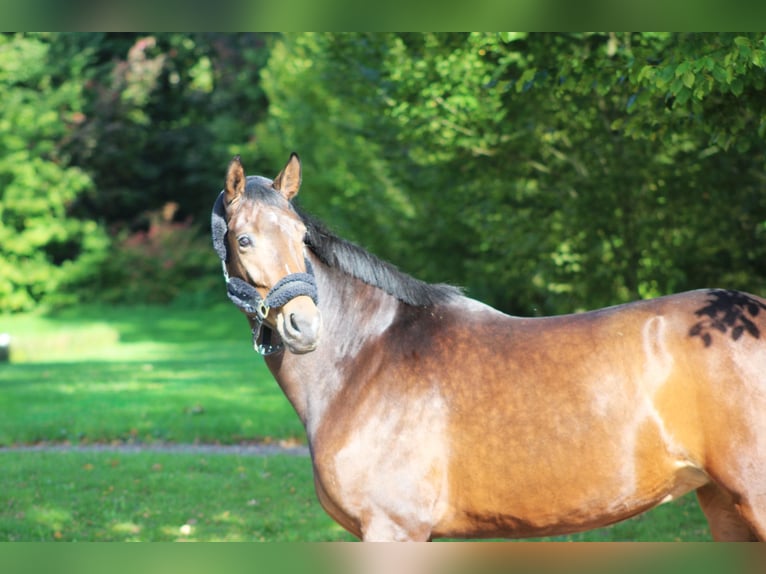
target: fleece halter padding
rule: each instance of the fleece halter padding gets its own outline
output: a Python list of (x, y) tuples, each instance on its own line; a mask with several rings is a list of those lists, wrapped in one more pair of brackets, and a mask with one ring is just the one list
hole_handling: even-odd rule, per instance
[(306, 260), (308, 272), (291, 274), (285, 277), (275, 284), (263, 300), (260, 295), (250, 284), (243, 280), (235, 277), (228, 280), (227, 293), (230, 299), (239, 307), (248, 314), (256, 314), (260, 320), (264, 321), (271, 307), (277, 308), (281, 307), (294, 298), (302, 295), (311, 297), (317, 304), (316, 284), (310, 262)]
[(272, 287), (265, 298), (261, 297), (257, 290), (247, 282), (237, 277), (229, 277), (226, 265), (228, 254), (225, 239), (227, 228), (223, 203), (223, 192), (220, 193), (214, 205), (211, 217), (211, 227), (213, 247), (222, 262), (223, 273), (227, 287), (227, 297), (253, 320), (253, 332), (254, 348), (262, 355), (272, 354), (282, 349), (282, 345), (271, 345), (271, 329), (263, 324), (271, 308), (279, 308), (294, 298), (300, 296), (308, 296), (318, 305), (318, 295), (316, 281), (310, 261), (305, 259), (306, 273), (295, 273), (285, 276)]

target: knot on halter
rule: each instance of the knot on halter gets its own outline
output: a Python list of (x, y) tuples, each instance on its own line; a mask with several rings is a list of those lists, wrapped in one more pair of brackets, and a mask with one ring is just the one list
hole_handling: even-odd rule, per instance
[(225, 240), (227, 229), (223, 205), (223, 191), (218, 197), (214, 205), (211, 218), (211, 226), (213, 246), (222, 262), (223, 274), (226, 281), (228, 297), (234, 304), (253, 319), (253, 337), (255, 349), (262, 355), (272, 354), (282, 349), (282, 344), (271, 345), (271, 329), (264, 324), (271, 308), (280, 308), (297, 296), (308, 296), (318, 305), (318, 294), (316, 281), (310, 261), (305, 258), (306, 272), (290, 274), (284, 277), (273, 286), (264, 299), (252, 285), (237, 277), (229, 277), (226, 267), (228, 256)]

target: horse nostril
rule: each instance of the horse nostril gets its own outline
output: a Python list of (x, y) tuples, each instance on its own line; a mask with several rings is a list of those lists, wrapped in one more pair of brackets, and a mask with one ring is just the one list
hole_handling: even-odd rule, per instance
[(277, 315), (277, 330), (287, 345), (291, 352), (298, 354), (308, 353), (316, 348), (318, 342), (321, 323), (320, 317), (318, 309), (299, 309), (291, 310), (287, 309)]

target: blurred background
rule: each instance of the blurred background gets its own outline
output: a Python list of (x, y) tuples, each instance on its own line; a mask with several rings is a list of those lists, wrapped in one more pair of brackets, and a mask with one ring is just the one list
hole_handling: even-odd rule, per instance
[(247, 173), (274, 177), (293, 150), (301, 155), (304, 170), (300, 204), (337, 232), (421, 279), (463, 285), (469, 295), (517, 315), (537, 315), (569, 312), (700, 287), (724, 287), (766, 292), (766, 71), (764, 33), (317, 33), (17, 33), (0, 37), (0, 313), (65, 307), (84, 302), (206, 305), (223, 297), (219, 266), (209, 242), (209, 213), (232, 155), (241, 154)]

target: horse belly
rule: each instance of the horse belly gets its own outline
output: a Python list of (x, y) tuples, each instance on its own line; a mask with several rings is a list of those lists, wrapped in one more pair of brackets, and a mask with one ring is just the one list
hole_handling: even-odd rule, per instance
[(434, 530), (434, 536), (485, 537), (521, 538), (565, 534), (605, 526), (633, 516), (657, 505), (675, 499), (708, 482), (708, 477), (695, 463), (672, 456), (662, 449), (658, 449), (648, 455), (642, 452), (625, 454), (593, 447), (589, 453), (577, 448), (527, 457), (505, 457), (503, 453), (496, 453), (494, 461), (488, 464), (485, 459), (474, 458), (454, 461), (450, 475), (451, 511)]
[[(451, 518), (438, 528), (451, 536), (522, 537), (561, 534), (608, 525), (684, 494), (706, 483), (708, 479), (697, 463), (696, 448), (686, 441), (687, 420), (678, 422), (658, 408), (659, 392), (650, 398), (636, 385), (605, 381), (603, 389), (626, 388), (633, 390), (622, 395), (601, 395), (590, 387), (590, 401), (558, 400), (552, 395), (545, 401), (537, 401), (535, 409), (514, 408), (512, 413), (502, 413), (502, 401), (495, 408), (501, 412), (490, 415), (480, 434), (465, 431), (452, 433), (452, 458), (450, 468)], [(686, 412), (693, 411), (692, 405), (686, 405)], [(577, 390), (585, 395), (584, 387)]]

